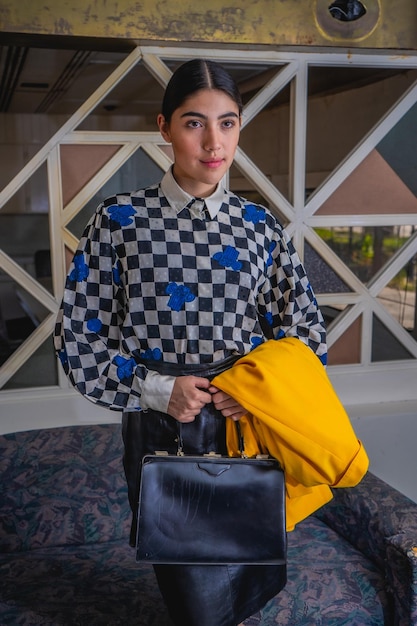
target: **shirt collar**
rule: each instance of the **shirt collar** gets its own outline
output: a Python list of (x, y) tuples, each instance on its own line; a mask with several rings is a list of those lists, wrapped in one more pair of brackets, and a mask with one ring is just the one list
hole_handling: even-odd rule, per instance
[[(164, 175), (161, 182), (161, 187), (162, 191), (169, 203), (178, 213), (186, 207), (194, 198), (194, 197), (182, 189), (175, 180), (172, 171), (172, 166)], [(209, 197), (203, 198), (211, 219), (215, 218), (220, 210), (224, 200), (224, 190), (220, 183), (217, 186), (215, 191)], [(196, 208), (198, 211), (198, 199), (196, 204)]]

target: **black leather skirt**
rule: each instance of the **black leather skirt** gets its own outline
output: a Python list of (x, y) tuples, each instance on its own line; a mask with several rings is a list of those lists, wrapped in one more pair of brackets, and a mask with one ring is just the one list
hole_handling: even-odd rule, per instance
[[(154, 569), (161, 592), (174, 626), (235, 626), (258, 611), (286, 585), (286, 566), (268, 565), (263, 566), (253, 565), (155, 565)], [(160, 450), (175, 454), (178, 446), (178, 422), (167, 414), (152, 410), (138, 412), (127, 412), (123, 414), (122, 431), (125, 451), (124, 456), (124, 466), (133, 516), (130, 545), (135, 546), (137, 523), (137, 508), (141, 461), (144, 455)], [(185, 454), (202, 454), (213, 451), (227, 456), (225, 419), (213, 404), (206, 404), (193, 422), (181, 425), (182, 446)], [(200, 376), (211, 379), (232, 366), (238, 357), (230, 357), (226, 360), (210, 365), (193, 366), (147, 361), (145, 366), (162, 374), (177, 376), (187, 375)]]

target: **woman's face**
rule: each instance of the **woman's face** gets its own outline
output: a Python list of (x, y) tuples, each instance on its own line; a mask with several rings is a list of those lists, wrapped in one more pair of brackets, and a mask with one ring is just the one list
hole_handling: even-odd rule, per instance
[(232, 163), (239, 138), (240, 130), (240, 118), (238, 106), (224, 91), (209, 89), (204, 89), (195, 93), (184, 101), (182, 105), (174, 111), (169, 124), (161, 113), (158, 117), (158, 126), (165, 141), (172, 144), (174, 155), (174, 163), (173, 174), (178, 184), (186, 191), (195, 197), (207, 197), (214, 191), (218, 183), (227, 171)]

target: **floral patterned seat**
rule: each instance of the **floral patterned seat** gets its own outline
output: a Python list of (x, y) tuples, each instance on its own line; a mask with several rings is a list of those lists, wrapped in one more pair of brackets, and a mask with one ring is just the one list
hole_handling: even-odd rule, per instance
[[(134, 550), (129, 547), (130, 512), (122, 465), (123, 450), (119, 423), (45, 429), (2, 435), (0, 441), (0, 625), (99, 626), (170, 626), (151, 566), (136, 563)], [(335, 490), (333, 500), (299, 525), (288, 537), (288, 584), (260, 613), (245, 621), (245, 626), (373, 626), (389, 625), (410, 626), (417, 623), (417, 505), (369, 473), (357, 488)]]

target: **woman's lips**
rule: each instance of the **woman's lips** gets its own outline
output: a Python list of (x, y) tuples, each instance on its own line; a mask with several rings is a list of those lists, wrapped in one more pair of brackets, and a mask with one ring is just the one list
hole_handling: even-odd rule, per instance
[(214, 159), (212, 160), (202, 161), (202, 164), (208, 168), (213, 169), (215, 169), (222, 165), (223, 161), (223, 159)]

